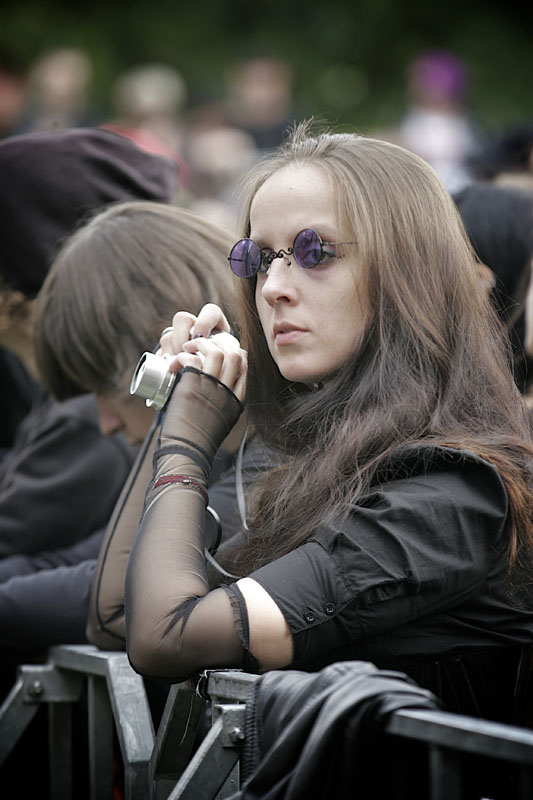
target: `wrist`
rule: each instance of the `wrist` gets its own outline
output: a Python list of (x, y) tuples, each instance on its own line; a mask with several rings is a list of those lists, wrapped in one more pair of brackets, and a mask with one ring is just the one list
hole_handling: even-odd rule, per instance
[(187, 367), (182, 370), (182, 375), (176, 385), (163, 416), (161, 431), (161, 443), (170, 444), (174, 441), (187, 442), (212, 460), (221, 443), (228, 435), (238, 420), (243, 410), (242, 404), (231, 390), (212, 375)]
[(163, 475), (156, 479), (151, 490), (155, 490), (164, 486), (174, 486), (188, 488), (195, 490), (201, 495), (205, 503), (206, 507), (209, 505), (209, 497), (206, 488), (198, 481), (189, 475), (180, 473), (171, 473), (173, 474)]

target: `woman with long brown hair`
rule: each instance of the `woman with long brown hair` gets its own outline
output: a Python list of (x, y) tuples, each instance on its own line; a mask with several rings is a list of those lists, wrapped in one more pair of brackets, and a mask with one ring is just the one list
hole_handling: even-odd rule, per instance
[[(203, 668), (229, 666), (260, 670), (288, 667), (315, 670), (335, 660), (365, 659), (381, 667), (401, 669), (441, 696), (453, 710), (510, 720), (518, 664), (533, 635), (533, 611), (527, 592), (532, 543), (531, 448), (526, 408), (513, 382), (505, 338), (480, 282), (476, 261), (452, 200), (432, 169), (416, 156), (394, 145), (350, 134), (311, 134), (304, 125), (273, 155), (257, 166), (247, 183), (242, 232), (228, 259), (239, 279), (242, 304), (241, 346), (218, 316), (215, 323), (228, 331), (210, 338), (210, 318), (179, 313), (161, 340), (162, 351), (177, 355), (172, 368), (181, 375), (164, 413), (154, 469), (126, 577), (127, 647), (133, 667), (145, 674), (177, 681)], [(239, 580), (209, 591), (203, 555), (202, 522), (210, 464), (217, 447), (241, 413), (244, 400), (250, 423), (277, 455), (278, 466), (267, 472), (249, 495), (243, 542), (232, 563)]]

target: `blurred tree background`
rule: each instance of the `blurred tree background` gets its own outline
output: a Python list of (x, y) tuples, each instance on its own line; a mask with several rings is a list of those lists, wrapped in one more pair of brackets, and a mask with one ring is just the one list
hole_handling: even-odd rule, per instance
[(350, 126), (362, 132), (394, 124), (405, 107), (405, 69), (411, 58), (426, 47), (450, 49), (466, 62), (470, 71), (470, 108), (484, 126), (496, 129), (532, 117), (533, 54), (530, 17), (525, 6), (488, 0), (449, 0), (441, 7), (423, 0), (324, 0), (320, 2), (297, 0), (135, 0), (111, 3), (105, 0), (4, 0), (0, 13), (0, 48), (8, 48), (27, 68), (47, 49), (66, 46), (83, 48), (93, 62), (94, 72), (91, 84), (91, 103), (107, 116), (110, 84), (124, 69), (144, 62), (159, 61), (179, 69), (187, 84), (190, 103), (224, 94), (227, 69), (239, 58), (254, 55), (273, 55), (286, 59), (294, 69), (296, 109), (303, 115), (315, 114), (339, 126)]

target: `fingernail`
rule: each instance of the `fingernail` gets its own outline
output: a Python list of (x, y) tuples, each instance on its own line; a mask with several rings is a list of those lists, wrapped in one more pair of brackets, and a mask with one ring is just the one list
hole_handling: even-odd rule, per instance
[(193, 335), (193, 339), (202, 338), (202, 334), (198, 334), (200, 333)]

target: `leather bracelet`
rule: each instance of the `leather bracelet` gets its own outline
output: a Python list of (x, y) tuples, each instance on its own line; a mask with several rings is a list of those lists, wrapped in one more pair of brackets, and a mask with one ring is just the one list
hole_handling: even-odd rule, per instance
[(186, 475), (178, 474), (174, 474), (172, 475), (165, 475), (158, 478), (153, 487), (155, 489), (161, 486), (171, 484), (177, 484), (190, 487), (195, 489), (201, 493), (207, 507), (209, 503), (208, 493), (206, 490), (200, 483)]

